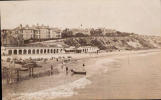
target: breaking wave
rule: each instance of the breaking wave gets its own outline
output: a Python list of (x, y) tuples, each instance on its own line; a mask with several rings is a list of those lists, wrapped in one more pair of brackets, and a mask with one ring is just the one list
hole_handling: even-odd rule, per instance
[(12, 100), (41, 100), (52, 99), (60, 97), (66, 97), (74, 95), (78, 94), (77, 93), (77, 92), (73, 90), (79, 88), (83, 88), (87, 85), (91, 84), (92, 82), (85, 77), (84, 77), (82, 78), (81, 78), (71, 83), (66, 84), (58, 86), (58, 87), (53, 88), (45, 90), (37, 91), (39, 92), (27, 93), (23, 93), (17, 94), (17, 93), (12, 95)]

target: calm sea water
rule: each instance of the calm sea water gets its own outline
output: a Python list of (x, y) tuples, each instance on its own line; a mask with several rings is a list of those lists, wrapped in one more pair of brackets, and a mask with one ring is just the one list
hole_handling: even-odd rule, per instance
[(138, 99), (161, 98), (161, 53), (157, 51), (157, 53), (146, 54), (140, 55), (134, 55), (136, 56), (130, 55), (128, 56), (123, 59), (117, 59), (117, 61), (109, 65), (110, 64), (104, 65), (107, 66), (108, 70), (106, 73), (99, 74), (89, 78), (89, 80), (93, 83), (85, 87), (84, 89), (77, 89), (78, 95), (75, 95), (71, 97), (65, 98), (60, 98), (63, 99), (67, 99), (71, 100), (80, 99), (125, 99)]

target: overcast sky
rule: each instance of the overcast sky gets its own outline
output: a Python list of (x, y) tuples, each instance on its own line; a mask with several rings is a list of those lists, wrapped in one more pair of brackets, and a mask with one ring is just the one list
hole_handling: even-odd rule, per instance
[(13, 28), (21, 24), (25, 25), (26, 24), (30, 25), (39, 23), (40, 25), (42, 24), (51, 26), (56, 27), (60, 27), (64, 28), (66, 27), (70, 28), (72, 27), (76, 28), (79, 28), (82, 23), (83, 26), (81, 27), (86, 28), (92, 27), (96, 28), (101, 27), (110, 28), (125, 32), (132, 32), (142, 34), (146, 34), (161, 35), (161, 5), (160, 0), (40, 0), (42, 1), (35, 0), (33, 1), (0, 1), (2, 28)]

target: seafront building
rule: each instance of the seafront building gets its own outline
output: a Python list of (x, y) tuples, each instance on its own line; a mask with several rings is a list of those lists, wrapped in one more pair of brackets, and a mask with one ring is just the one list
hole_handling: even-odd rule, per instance
[(65, 52), (68, 53), (98, 53), (99, 49), (98, 47), (86, 46), (76, 47), (72, 46), (68, 48), (65, 48)]
[(80, 47), (70, 47), (66, 48), (60, 47), (1, 47), (1, 55), (4, 56), (19, 55), (32, 55), (47, 54), (61, 54), (76, 53), (98, 53), (99, 49), (97, 47), (87, 46), (84, 46)]
[(61, 30), (60, 30), (56, 28), (52, 28), (48, 26), (46, 26), (42, 24), (41, 26), (37, 24), (38, 25), (34, 25), (31, 27), (28, 25), (24, 26), (24, 28), (21, 24), (20, 26), (15, 28), (14, 30), (18, 32), (19, 33), (23, 34), (23, 36), (24, 40), (35, 39), (48, 39), (57, 38), (61, 38)]
[(19, 45), (16, 43), (22, 43), (23, 46), (23, 42), (26, 40), (39, 40), (54, 39), (61, 38), (61, 30), (57, 28), (53, 28), (48, 26), (42, 25), (37, 25), (39, 24), (35, 25), (29, 26), (30, 25), (22, 26), (22, 23), (21, 25), (13, 29), (2, 29), (1, 32), (1, 44), (5, 46), (8, 45)]
[(1, 54), (2, 56), (17, 55), (31, 55), (36, 54), (34, 55), (39, 54), (53, 54), (60, 53), (65, 53), (63, 52), (64, 50), (64, 49), (60, 47), (59, 48), (57, 47), (1, 47)]

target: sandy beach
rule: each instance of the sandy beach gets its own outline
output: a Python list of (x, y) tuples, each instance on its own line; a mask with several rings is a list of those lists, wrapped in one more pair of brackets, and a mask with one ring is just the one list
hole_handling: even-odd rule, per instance
[(93, 57), (77, 58), (79, 60), (78, 65), (84, 63), (86, 64), (85, 68), (87, 72), (87, 76), (79, 75), (75, 75), (71, 76), (71, 75), (66, 76), (63, 72), (58, 75), (54, 76), (48, 76), (40, 78), (29, 80), (23, 81), (16, 85), (17, 86), (3, 87), (3, 98), (5, 100), (11, 99), (14, 100), (54, 100), (52, 99), (59, 100), (63, 100), (90, 99), (128, 99), (130, 98), (135, 99), (144, 99), (157, 98), (161, 98), (161, 84), (160, 86), (161, 80), (161, 63), (160, 61), (161, 53), (159, 49), (157, 50), (151, 50), (131, 51), (113, 52), (104, 54), (96, 55), (91, 56)]

